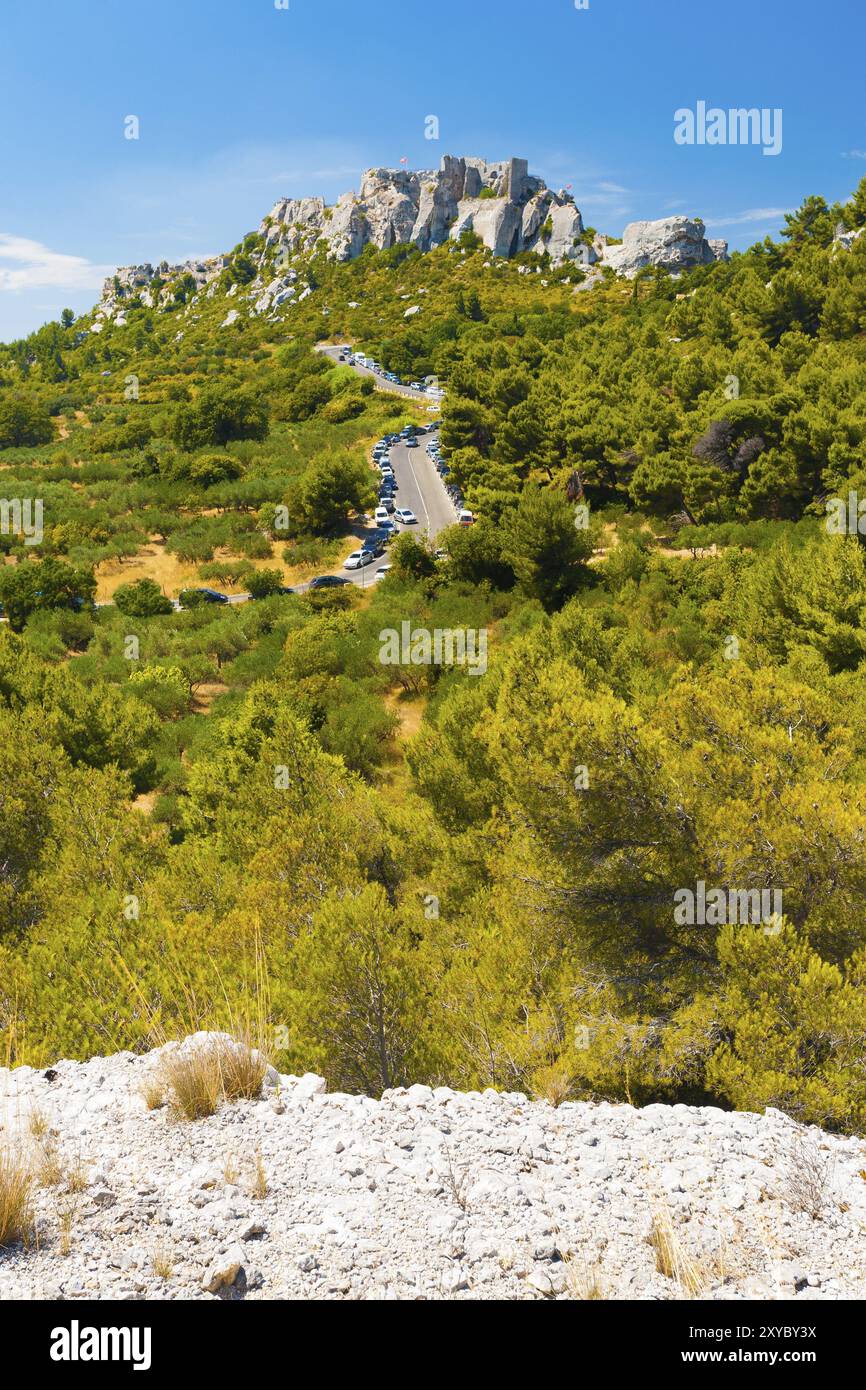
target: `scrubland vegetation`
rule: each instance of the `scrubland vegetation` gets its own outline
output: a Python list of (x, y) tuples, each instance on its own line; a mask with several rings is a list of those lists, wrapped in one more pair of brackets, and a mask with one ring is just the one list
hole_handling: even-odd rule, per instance
[[(318, 255), (298, 263), (315, 292), (275, 322), (245, 316), (225, 328), (226, 290), (263, 251), (255, 236), (238, 248), (214, 298), (181, 287), (171, 311), (148, 310), (131, 295), (125, 328), (61, 322), (0, 350), (0, 493), (45, 502), (42, 544), (2, 534), (0, 659), (0, 1021), (6, 1058), (31, 1063), (149, 1044), (194, 1025), (263, 1016), (281, 1070), (322, 1072), (334, 1087), (374, 1092), (405, 1081), (525, 1090), (536, 1095), (779, 1106), (801, 1120), (859, 1133), (866, 1125), (866, 568), (862, 536), (827, 534), (826, 499), (866, 491), (866, 236), (846, 250), (832, 243), (837, 224), (866, 224), (866, 181), (845, 209), (808, 199), (782, 238), (680, 279), (656, 273), (583, 291), (542, 261), (495, 263), (471, 240), (424, 255), (402, 246), (337, 267)], [(247, 589), (255, 570), (275, 571), (285, 583), (340, 560), (373, 493), (368, 444), (414, 415), (311, 350), (324, 338), (352, 337), (401, 375), (437, 374), (447, 388), (442, 443), (477, 525), (443, 535), (444, 561), (401, 539), (391, 574), (371, 592), (272, 595), (229, 610), (165, 611), (164, 595), (200, 582)], [(489, 629), (488, 672), (380, 664), (379, 633), (408, 621), (420, 627)], [(775, 927), (677, 925), (673, 894), (698, 880), (742, 890), (784, 889), (785, 919)], [(589, 506), (588, 532), (573, 525), (578, 504)]]

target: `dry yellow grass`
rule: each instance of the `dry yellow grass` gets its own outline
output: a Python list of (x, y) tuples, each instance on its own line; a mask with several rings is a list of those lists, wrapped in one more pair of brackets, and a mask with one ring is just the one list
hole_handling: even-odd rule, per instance
[(248, 1038), (242, 1040), (217, 1046), (217, 1050), (222, 1079), (222, 1089), (226, 1100), (255, 1099), (260, 1095), (268, 1066), (261, 1053), (253, 1047)]
[(707, 1283), (707, 1273), (685, 1250), (675, 1230), (670, 1212), (665, 1206), (659, 1205), (654, 1209), (650, 1239), (650, 1243), (655, 1252), (657, 1271), (677, 1284), (681, 1293), (693, 1299)]
[(160, 1108), (165, 1104), (166, 1083), (163, 1076), (153, 1073), (147, 1077), (139, 1089), (148, 1110), (155, 1110)]
[(148, 1094), (153, 1097), (159, 1086), (164, 1090), (170, 1109), (176, 1117), (192, 1121), (214, 1114), (221, 1100), (255, 1099), (260, 1095), (267, 1068), (265, 1059), (246, 1039), (227, 1041), (214, 1041), (183, 1052), (173, 1051), (166, 1054), (161, 1063), (159, 1071), (148, 1083)]
[(34, 1180), (32, 1170), (24, 1154), (9, 1148), (0, 1148), (0, 1249), (20, 1242), (29, 1243), (33, 1236), (34, 1222), (32, 1199)]
[(222, 1094), (222, 1079), (216, 1050), (211, 1047), (201, 1047), (183, 1054), (175, 1053), (167, 1054), (162, 1063), (162, 1071), (170, 1108), (175, 1117), (191, 1121), (207, 1117), (215, 1113)]
[(269, 1186), (263, 1159), (261, 1154), (257, 1152), (255, 1160), (254, 1178), (252, 1188), (252, 1196), (258, 1200), (263, 1200), (268, 1194)]
[(104, 561), (96, 570), (97, 581), (96, 598), (98, 602), (110, 601), (119, 586), (145, 578), (153, 579), (169, 596), (175, 596), (181, 589), (197, 584), (197, 565), (179, 561), (173, 553), (167, 551), (163, 543), (152, 541), (135, 556), (128, 559)]
[(65, 1171), (61, 1156), (53, 1144), (47, 1144), (42, 1150), (38, 1162), (38, 1179), (41, 1186), (47, 1188), (58, 1187), (63, 1183)]
[(583, 1260), (579, 1265), (573, 1257), (567, 1257), (565, 1262), (567, 1269), (567, 1280), (566, 1287), (569, 1297), (577, 1301), (604, 1301), (607, 1296), (600, 1271), (597, 1267), (590, 1268)]
[[(199, 564), (182, 561), (160, 541), (152, 540), (134, 556), (123, 560), (114, 559), (103, 562), (96, 570), (97, 585), (96, 598), (97, 602), (108, 602), (121, 585), (131, 583), (143, 578), (149, 578), (158, 584), (169, 597), (175, 597), (186, 587), (201, 587), (203, 582), (198, 574)], [(243, 560), (255, 569), (279, 569), (287, 586), (299, 583), (317, 573), (340, 572), (340, 566), (334, 563), (322, 562), (318, 564), (291, 566), (285, 564), (282, 558), (282, 545), (277, 541), (272, 558), (248, 561), (242, 556), (223, 548), (215, 550), (215, 559), (238, 561)], [(244, 583), (228, 583), (216, 586), (228, 594), (245, 592)], [(344, 547), (346, 556), (356, 547), (353, 540)]]
[(532, 1076), (532, 1090), (535, 1097), (548, 1103), (557, 1108), (570, 1098), (573, 1090), (573, 1079), (570, 1071), (566, 1064), (560, 1061), (538, 1069)]
[(192, 713), (206, 715), (210, 713), (213, 703), (219, 696), (228, 692), (229, 686), (221, 682), (203, 683), (197, 687), (192, 703)]

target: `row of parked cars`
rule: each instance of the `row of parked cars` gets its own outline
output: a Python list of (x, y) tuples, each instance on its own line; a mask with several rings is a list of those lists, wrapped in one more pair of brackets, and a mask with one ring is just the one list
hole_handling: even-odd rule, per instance
[(442, 455), (440, 441), (436, 438), (427, 444), (427, 452), (443, 480), (448, 494), (457, 512), (458, 524), (465, 526), (473, 525), (475, 519), (473, 513), (465, 507), (462, 493), (458, 487), (448, 481), (450, 470)]
[(428, 396), (435, 400), (441, 400), (444, 395), (443, 389), (433, 384), (418, 380), (406, 383), (398, 374), (385, 370), (380, 362), (361, 352), (354, 352), (347, 347), (341, 350), (339, 361), (350, 366), (361, 366), (379, 376), (384, 380), (394, 385), (403, 386)]

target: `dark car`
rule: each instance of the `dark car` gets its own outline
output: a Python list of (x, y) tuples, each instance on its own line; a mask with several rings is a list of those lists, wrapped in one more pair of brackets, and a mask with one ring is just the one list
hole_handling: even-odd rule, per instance
[(317, 577), (311, 580), (309, 586), (310, 590), (343, 586), (351, 583), (351, 581), (341, 576), (331, 575)]
[(218, 591), (208, 588), (197, 588), (184, 590), (179, 599), (183, 607), (189, 606), (187, 599), (194, 595), (199, 596), (198, 600), (194, 598), (193, 603), (199, 601), (206, 604), (228, 604), (229, 600), (227, 596)]
[(383, 555), (385, 551), (385, 547), (383, 539), (378, 536), (368, 538), (362, 547), (363, 550), (377, 556)]

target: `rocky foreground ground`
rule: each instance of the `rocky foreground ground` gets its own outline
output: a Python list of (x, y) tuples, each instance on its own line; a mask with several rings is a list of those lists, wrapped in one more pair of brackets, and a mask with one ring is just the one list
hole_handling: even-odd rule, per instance
[[(183, 1122), (166, 1108), (148, 1109), (144, 1096), (166, 1050), (57, 1064), (48, 1071), (0, 1070), (0, 1148), (27, 1155), (40, 1179), (35, 1195), (36, 1241), (0, 1250), (0, 1299), (277, 1299), (860, 1298), (866, 1289), (866, 1144), (800, 1128), (780, 1113), (734, 1114), (703, 1108), (573, 1103), (554, 1108), (519, 1094), (463, 1093), (420, 1086), (386, 1092), (380, 1100), (327, 1092), (321, 1078), (267, 1075), (260, 1100), (224, 1103), (211, 1118)], [(188, 1050), (208, 1043), (199, 1034), (179, 1046)]]

